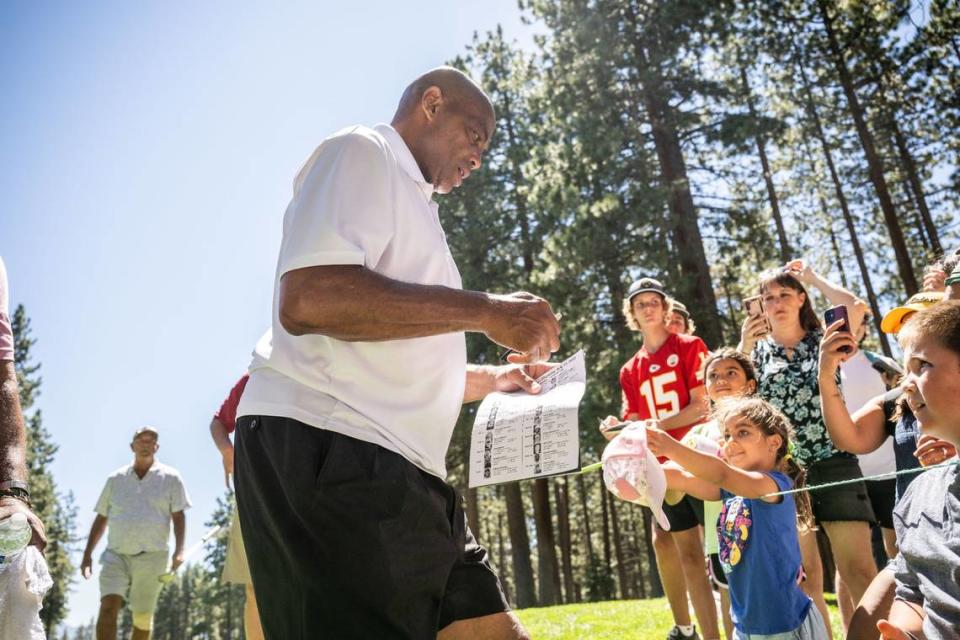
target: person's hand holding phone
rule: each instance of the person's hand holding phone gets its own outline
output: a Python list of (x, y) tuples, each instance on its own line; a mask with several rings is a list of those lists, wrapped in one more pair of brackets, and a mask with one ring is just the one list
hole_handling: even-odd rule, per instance
[[(838, 324), (837, 331), (853, 335), (852, 334), (849, 321), (847, 308), (843, 305), (839, 305), (827, 309), (824, 314), (825, 325), (829, 327)], [(843, 345), (839, 347), (841, 352), (852, 354), (856, 349), (856, 342), (854, 341), (853, 346)]]
[(845, 320), (840, 319), (829, 325), (820, 343), (819, 358), (819, 371), (821, 375), (833, 376), (841, 363), (845, 362), (856, 352), (857, 344), (852, 334), (843, 328)]
[(746, 313), (746, 317), (741, 328), (741, 340), (740, 344), (742, 352), (749, 354), (759, 339), (770, 333), (771, 328), (763, 307), (761, 296), (754, 296), (743, 300), (743, 308)]

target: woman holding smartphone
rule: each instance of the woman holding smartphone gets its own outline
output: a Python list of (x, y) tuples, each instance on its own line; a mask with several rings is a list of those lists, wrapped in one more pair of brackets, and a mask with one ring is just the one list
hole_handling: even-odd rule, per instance
[[(758, 290), (764, 305), (764, 316), (748, 316), (743, 325), (739, 350), (750, 355), (757, 369), (760, 396), (781, 410), (792, 421), (796, 434), (796, 459), (807, 468), (807, 485), (812, 486), (862, 477), (856, 457), (836, 448), (825, 427), (819, 395), (818, 373), (819, 345), (824, 331), (804, 285), (811, 285), (820, 290), (831, 305), (846, 306), (850, 330), (855, 333), (864, 317), (866, 305), (850, 292), (824, 279), (799, 259), (781, 268), (761, 274)], [(877, 572), (871, 552), (870, 527), (875, 519), (864, 482), (811, 492), (814, 518), (827, 534), (838, 570), (854, 602), (858, 602)], [(823, 590), (823, 572), (814, 532), (800, 537), (804, 565), (808, 578), (804, 585), (809, 595)], [(764, 317), (769, 324), (769, 333), (764, 328)]]

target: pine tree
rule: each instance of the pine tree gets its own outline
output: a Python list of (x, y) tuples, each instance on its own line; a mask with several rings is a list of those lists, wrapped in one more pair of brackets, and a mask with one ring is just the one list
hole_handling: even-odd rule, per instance
[(77, 539), (75, 530), (76, 510), (73, 493), (60, 493), (50, 468), (59, 448), (43, 424), (41, 411), (33, 407), (39, 396), (42, 380), (38, 373), (41, 365), (33, 361), (31, 350), (36, 341), (31, 334), (30, 321), (23, 306), (18, 305), (11, 321), (15, 344), (15, 363), (20, 393), (20, 401), (25, 420), (27, 452), (26, 457), (33, 510), (44, 523), (48, 542), (44, 555), (54, 584), (45, 596), (40, 616), (48, 635), (53, 634), (55, 627), (68, 615), (67, 595), (75, 578), (75, 568), (70, 557)]

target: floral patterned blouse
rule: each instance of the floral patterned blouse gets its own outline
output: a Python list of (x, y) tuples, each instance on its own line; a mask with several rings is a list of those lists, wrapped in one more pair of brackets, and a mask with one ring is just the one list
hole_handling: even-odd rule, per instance
[(808, 331), (794, 350), (792, 360), (788, 360), (784, 347), (773, 342), (770, 336), (758, 341), (751, 355), (759, 378), (758, 395), (782, 411), (790, 420), (795, 431), (796, 459), (805, 466), (838, 454), (844, 455), (834, 445), (825, 427), (819, 395), (818, 372), (819, 345), (824, 332), (820, 330)]

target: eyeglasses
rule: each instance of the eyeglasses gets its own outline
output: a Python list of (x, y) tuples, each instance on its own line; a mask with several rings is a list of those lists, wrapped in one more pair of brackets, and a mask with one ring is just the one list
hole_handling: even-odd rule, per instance
[(652, 300), (647, 302), (638, 301), (634, 303), (634, 307), (642, 310), (647, 308), (652, 309), (658, 309), (662, 307), (662, 302), (658, 300)]

